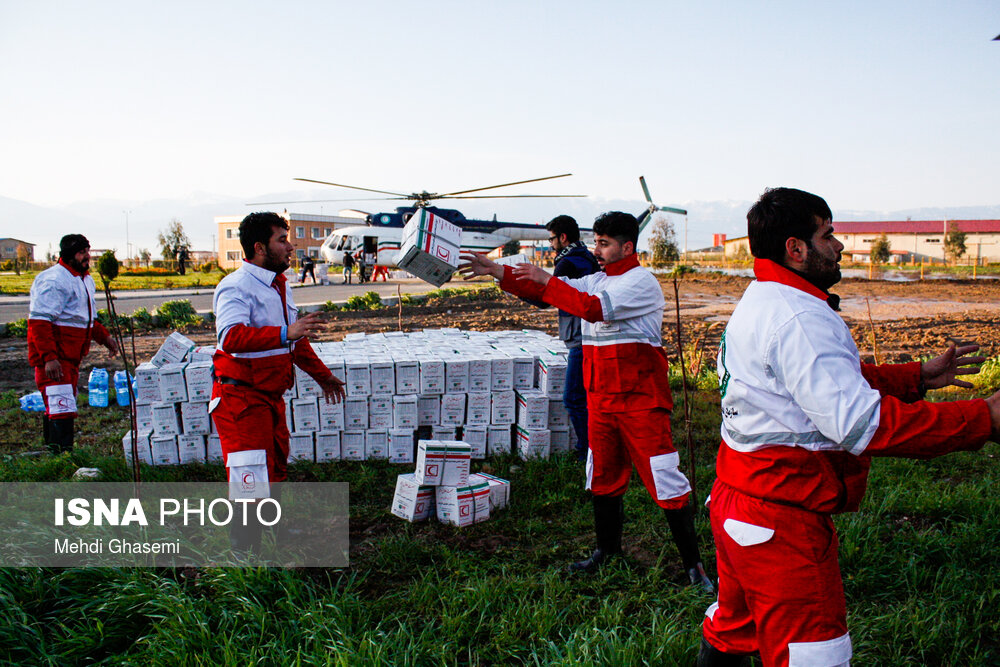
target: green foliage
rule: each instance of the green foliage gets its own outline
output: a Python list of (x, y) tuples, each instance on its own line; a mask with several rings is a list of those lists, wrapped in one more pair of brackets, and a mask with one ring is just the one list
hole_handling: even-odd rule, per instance
[(679, 253), (673, 223), (666, 217), (661, 216), (655, 220), (649, 239), (649, 244), (651, 256), (650, 261), (651, 265), (658, 268), (679, 260)]
[(347, 301), (344, 307), (345, 310), (378, 310), (385, 307), (382, 303), (380, 295), (374, 291), (370, 291), (362, 295), (353, 295)]
[(189, 300), (166, 301), (157, 308), (157, 315), (159, 319), (159, 325), (162, 327), (175, 328), (201, 323), (202, 319), (197, 313)]
[[(112, 327), (112, 318), (107, 309), (98, 309), (97, 321), (106, 327)], [(117, 318), (119, 325), (127, 328), (129, 317), (125, 315), (119, 314)]]
[(97, 265), (98, 272), (105, 286), (109, 286), (113, 280), (117, 278), (119, 274), (120, 266), (113, 250), (107, 250), (98, 258)]
[(510, 256), (517, 255), (520, 251), (520, 241), (512, 239), (503, 245), (501, 249), (501, 256)]
[(946, 256), (952, 261), (957, 260), (965, 254), (967, 249), (966, 247), (967, 233), (959, 231), (956, 224), (953, 222), (948, 224), (948, 231), (945, 235), (943, 245)]
[(889, 240), (887, 234), (883, 233), (872, 242), (870, 249), (870, 262), (877, 264), (885, 264), (891, 259), (891, 245)]
[(169, 224), (166, 230), (161, 230), (158, 234), (158, 242), (163, 260), (174, 260), (181, 249), (189, 249), (191, 245), (190, 240), (184, 231), (182, 223), (178, 219), (173, 219)]
[(667, 275), (680, 277), (687, 274), (695, 273), (695, 269), (693, 267), (686, 265), (676, 265), (673, 270)]
[(0, 262), (0, 270), (5, 271), (10, 271), (14, 270), (14, 262), (11, 260), (5, 260), (2, 262)]
[(153, 323), (153, 315), (144, 307), (140, 307), (132, 313), (131, 317), (135, 326), (146, 328), (151, 327)]
[(4, 335), (7, 337), (16, 338), (25, 338), (27, 335), (27, 318), (22, 318), (17, 320), (7, 323)]
[(218, 262), (214, 261), (209, 261), (204, 263), (198, 267), (199, 271), (206, 274), (219, 270)]

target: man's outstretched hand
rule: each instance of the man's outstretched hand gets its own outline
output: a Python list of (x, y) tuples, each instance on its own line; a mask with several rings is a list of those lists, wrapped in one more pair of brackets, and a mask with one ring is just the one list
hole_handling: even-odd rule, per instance
[(465, 252), (460, 254), (460, 262), (457, 271), (466, 280), (479, 276), (489, 275), (500, 281), (503, 277), (503, 267), (489, 259), (484, 253)]
[(950, 385), (965, 388), (973, 388), (972, 384), (966, 381), (957, 379), (957, 376), (977, 374), (980, 370), (979, 366), (987, 359), (983, 356), (968, 356), (980, 350), (979, 344), (970, 343), (956, 346), (952, 344), (942, 355), (921, 364), (921, 379), (926, 389), (936, 389), (945, 387)]

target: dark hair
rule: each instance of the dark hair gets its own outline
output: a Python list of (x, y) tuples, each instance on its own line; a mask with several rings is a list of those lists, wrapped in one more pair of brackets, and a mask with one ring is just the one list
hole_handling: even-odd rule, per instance
[(832, 213), (825, 200), (818, 196), (801, 190), (790, 188), (772, 188), (766, 190), (747, 213), (748, 237), (751, 253), (754, 257), (771, 260), (779, 263), (783, 261), (786, 252), (785, 243), (788, 238), (797, 238), (809, 243), (817, 227), (816, 217), (822, 220), (832, 219)]
[(612, 237), (620, 243), (632, 242), (634, 247), (638, 245), (639, 225), (637, 220), (633, 215), (618, 211), (602, 213), (595, 221), (593, 227), (594, 234)]
[(255, 253), (254, 247), (257, 242), (262, 242), (266, 248), (276, 227), (288, 230), (289, 226), (285, 219), (276, 213), (272, 212), (255, 212), (246, 216), (239, 225), (239, 237), (246, 259), (253, 260)]
[(60, 243), (60, 258), (67, 262), (75, 257), (76, 254), (85, 249), (90, 247), (90, 244), (86, 237), (80, 234), (68, 234), (61, 238)]
[(546, 224), (546, 229), (555, 236), (566, 235), (568, 243), (577, 242), (580, 238), (579, 226), (573, 217), (566, 215), (559, 215)]

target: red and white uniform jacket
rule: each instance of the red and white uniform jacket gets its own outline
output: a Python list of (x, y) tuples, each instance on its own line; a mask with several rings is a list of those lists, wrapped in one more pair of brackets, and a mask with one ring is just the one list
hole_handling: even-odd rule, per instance
[(28, 324), (28, 355), (29, 365), (36, 368), (44, 367), (47, 362), (57, 359), (68, 362), (77, 367), (89, 350), (91, 339), (107, 346), (112, 338), (106, 328), (96, 320), (95, 283), (89, 273), (79, 274), (61, 260), (57, 264), (39, 273), (31, 285)]
[(240, 268), (224, 278), (215, 289), (213, 307), (216, 318), (218, 349), (214, 357), (215, 375), (244, 382), (261, 392), (280, 395), (292, 386), (294, 381), (293, 363), (322, 383), (333, 375), (319, 359), (306, 338), (291, 342), (287, 340), (287, 327), (297, 319), (297, 309), (292, 298), (291, 289), (284, 276), (244, 261)]
[(845, 321), (826, 303), (827, 294), (779, 264), (758, 258), (753, 266), (757, 279), (747, 288), (728, 324), (717, 359), (720, 381), (723, 440), (717, 461), (718, 480), (747, 495), (825, 513), (856, 510), (865, 491), (871, 455), (925, 458), (981, 447), (992, 432), (988, 405), (982, 400), (935, 403), (919, 401), (920, 363), (878, 366), (863, 364)]
[(500, 287), (506, 291), (526, 298), (543, 301), (582, 319), (583, 373), (589, 409), (604, 412), (619, 412), (673, 407), (668, 380), (668, 361), (662, 346), (661, 330), (664, 305), (663, 292), (655, 276), (639, 265), (635, 254), (605, 266), (604, 271), (574, 279), (552, 277), (544, 288), (530, 281), (516, 279), (507, 266)]

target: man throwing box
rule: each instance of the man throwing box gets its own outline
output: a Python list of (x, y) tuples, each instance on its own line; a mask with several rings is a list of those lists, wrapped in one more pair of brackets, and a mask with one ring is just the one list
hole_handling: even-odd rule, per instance
[(665, 298), (656, 277), (640, 266), (635, 250), (639, 232), (637, 219), (628, 213), (612, 212), (601, 215), (594, 223), (595, 256), (605, 271), (574, 279), (556, 278), (530, 263), (504, 268), (480, 254), (465, 254), (458, 271), (466, 276), (491, 275), (499, 280), (501, 288), (520, 297), (542, 301), (582, 318), (583, 378), (588, 397), (590, 455), (587, 464), (588, 488), (592, 491), (597, 547), (590, 558), (570, 565), (572, 571), (594, 572), (621, 551), (623, 500), (634, 465), (653, 500), (663, 508), (691, 583), (714, 590), (702, 567), (689, 499), (690, 483), (678, 469), (679, 457), (672, 445), (670, 427), (671, 394), (668, 382), (668, 364), (660, 339)]
[(38, 274), (31, 286), (28, 325), (28, 360), (34, 371), (36, 384), (42, 394), (46, 410), (43, 419), (43, 433), (46, 446), (54, 453), (73, 450), (74, 422), (77, 413), (76, 399), (80, 362), (88, 352), (92, 340), (106, 347), (113, 358), (118, 352), (117, 345), (105, 327), (96, 320), (95, 284), (89, 273), (90, 243), (82, 234), (68, 234), (60, 240), (60, 257), (58, 263)]
[[(210, 409), (218, 432), (225, 462), (236, 452), (263, 451), (266, 456), (268, 483), (286, 480), (289, 439), (282, 394), (294, 385), (293, 363), (303, 369), (321, 385), (326, 401), (338, 402), (344, 398), (343, 384), (319, 359), (307, 339), (318, 333), (322, 326), (317, 312), (299, 318), (284, 272), (288, 267), (293, 248), (287, 237), (288, 223), (274, 212), (251, 213), (240, 224), (239, 235), (245, 256), (243, 264), (219, 283), (214, 295), (218, 348), (214, 357), (215, 381)], [(261, 524), (254, 524), (231, 533), (234, 548), (243, 551), (260, 544)]]
[(847, 665), (852, 655), (832, 514), (856, 510), (865, 492), (871, 456), (929, 458), (953, 451), (979, 449), (1000, 427), (1000, 392), (985, 400), (931, 403), (920, 400), (925, 390), (953, 385), (971, 387), (956, 376), (978, 372), (967, 365), (983, 362), (983, 357), (969, 357), (979, 346), (954, 347), (930, 362), (875, 366), (862, 363), (848, 327), (835, 312), (839, 299), (827, 291), (840, 279), (839, 262), (843, 246), (834, 236), (830, 209), (822, 198), (799, 190), (780, 188), (766, 191), (748, 213), (748, 233), (756, 280), (747, 288), (724, 333), (718, 359), (722, 417), (722, 441), (717, 460), (717, 478), (711, 494), (710, 515), (718, 558), (719, 600), (706, 611), (699, 667), (742, 665), (744, 655), (759, 651), (765, 666)]

